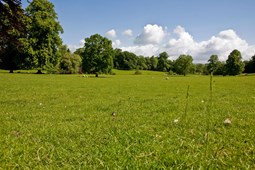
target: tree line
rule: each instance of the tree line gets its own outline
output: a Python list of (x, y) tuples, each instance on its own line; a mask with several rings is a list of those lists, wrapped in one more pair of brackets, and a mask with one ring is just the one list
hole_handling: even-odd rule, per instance
[(163, 52), (156, 56), (139, 56), (133, 53), (119, 49), (113, 49), (112, 42), (108, 39), (98, 34), (95, 34), (85, 39), (84, 47), (77, 49), (73, 54), (63, 43), (59, 35), (64, 31), (58, 20), (58, 16), (54, 9), (54, 5), (47, 0), (32, 0), (26, 9), (22, 9), (21, 4), (21, 0), (0, 0), (0, 69), (6, 69), (11, 71), (18, 69), (37, 69), (39, 74), (43, 69), (50, 73), (56, 73), (69, 74), (81, 72), (88, 73), (92, 73), (98, 75), (102, 73), (112, 73), (112, 69), (129, 70), (147, 70), (167, 72), (171, 74), (185, 75), (190, 74), (208, 74), (212, 73), (216, 75), (237, 75), (243, 73), (255, 73), (255, 55), (248, 61), (242, 61), (242, 54), (235, 48), (229, 55), (227, 61), (219, 61), (218, 55), (211, 55), (206, 64), (194, 64), (192, 56), (184, 54), (180, 55), (176, 60), (171, 60), (167, 52)]

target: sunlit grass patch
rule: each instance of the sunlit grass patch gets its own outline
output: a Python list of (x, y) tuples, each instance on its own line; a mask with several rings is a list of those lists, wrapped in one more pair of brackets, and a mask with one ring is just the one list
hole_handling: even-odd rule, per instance
[[(254, 143), (255, 135), (254, 96), (255, 92), (254, 87), (255, 83), (253, 76), (224, 77), (213, 77), (212, 107), (210, 107), (210, 78), (206, 76), (189, 76), (185, 77), (171, 76), (166, 81), (164, 74), (146, 75), (146, 73), (136, 76), (133, 72), (124, 74), (108, 75), (104, 78), (97, 78), (91, 77), (85, 78), (80, 75), (57, 75), (13, 74), (1, 73), (0, 94), (0, 165), (2, 169), (24, 168), (35, 169), (127, 169), (193, 169), (254, 169), (255, 152)], [(187, 100), (187, 86), (190, 86)], [(224, 123), (228, 118), (232, 123)], [(183, 118), (186, 109), (185, 121)]]

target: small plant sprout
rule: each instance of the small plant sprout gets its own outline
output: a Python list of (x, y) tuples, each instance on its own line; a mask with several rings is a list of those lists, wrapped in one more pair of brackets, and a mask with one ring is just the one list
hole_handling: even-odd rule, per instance
[(230, 125), (232, 123), (230, 119), (228, 118), (227, 117), (224, 121), (225, 126), (226, 125)]

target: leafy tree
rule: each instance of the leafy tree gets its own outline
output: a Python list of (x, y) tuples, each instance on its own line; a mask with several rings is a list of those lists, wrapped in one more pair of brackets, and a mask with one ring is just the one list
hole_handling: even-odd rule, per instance
[(150, 66), (151, 70), (155, 70), (154, 71), (157, 69), (158, 63), (158, 58), (153, 56), (150, 58)]
[(69, 74), (78, 73), (81, 65), (81, 57), (77, 54), (72, 54), (69, 49), (68, 49), (66, 45), (63, 45), (60, 49), (61, 57), (59, 66), (60, 70), (60, 73), (65, 74)]
[(97, 78), (99, 73), (110, 73), (113, 67), (113, 59), (114, 51), (112, 47), (112, 42), (106, 38), (98, 34), (95, 34), (85, 39), (84, 53), (82, 55), (82, 68), (84, 72), (97, 74), (96, 75)]
[(220, 62), (217, 55), (211, 55), (209, 60), (207, 61), (209, 62), (207, 66), (208, 72), (211, 73), (217, 72), (215, 71), (219, 68)]
[(82, 48), (75, 49), (77, 50), (73, 53), (81, 56), (82, 56), (83, 52), (84, 54), (84, 49), (86, 48), (82, 47)]
[(54, 9), (54, 5), (47, 0), (33, 0), (26, 9), (27, 14), (31, 17), (31, 23), (29, 28), (28, 41), (29, 45), (28, 49), (29, 53), (29, 62), (32, 67), (38, 69), (38, 73), (41, 73), (41, 69), (45, 69), (54, 68), (58, 64), (60, 55), (58, 49), (62, 45), (62, 41), (60, 37), (59, 38), (59, 33), (63, 33), (63, 30), (60, 24), (57, 20), (58, 18), (57, 14)]
[(178, 74), (186, 76), (186, 74), (190, 73), (191, 67), (192, 69), (193, 63), (192, 65), (193, 60), (192, 56), (188, 55), (180, 55), (178, 59), (175, 61), (174, 65), (174, 69), (176, 72)]
[(137, 62), (137, 69), (146, 70), (148, 69), (148, 67), (146, 63), (146, 60), (144, 56), (139, 56)]
[(21, 63), (24, 59), (23, 50), (23, 43), (22, 39), (25, 38), (28, 18), (25, 14), (23, 9), (21, 7), (21, 0), (0, 0), (0, 55), (0, 62), (1, 68), (10, 70), (10, 73), (13, 73), (13, 70), (18, 68)]
[(216, 70), (215, 70), (213, 74), (216, 75), (226, 75), (226, 69), (225, 62), (218, 61), (220, 62), (216, 65), (218, 65)]
[(204, 73), (205, 65), (206, 64), (202, 64), (201, 63), (193, 65), (195, 66), (195, 73), (199, 74), (203, 74)]
[(245, 68), (244, 72), (247, 73), (255, 73), (255, 55), (253, 56), (252, 57), (252, 58), (248, 61), (243, 62), (245, 63)]
[(229, 75), (237, 75), (243, 72), (244, 70), (244, 63), (240, 60), (242, 59), (241, 54), (238, 50), (237, 51), (236, 49), (232, 51), (228, 57), (228, 59), (226, 61), (226, 73)]
[(168, 61), (168, 59), (169, 55), (165, 52), (161, 53), (160, 53), (158, 58), (157, 69), (159, 71), (168, 71), (170, 67), (170, 65)]
[(126, 70), (132, 70), (137, 68), (138, 66), (138, 58), (134, 53), (126, 51), (122, 52), (121, 50), (115, 50), (115, 55), (114, 60), (115, 60), (114, 62), (116, 66), (117, 69)]

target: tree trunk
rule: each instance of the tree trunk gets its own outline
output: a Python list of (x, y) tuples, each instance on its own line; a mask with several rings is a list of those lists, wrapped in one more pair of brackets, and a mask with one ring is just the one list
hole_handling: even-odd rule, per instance
[(36, 74), (43, 74), (41, 70), (38, 70)]
[(10, 73), (14, 73), (14, 70), (12, 69), (8, 72)]

